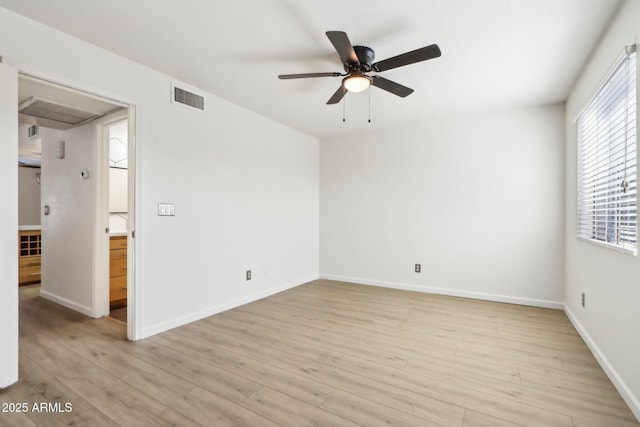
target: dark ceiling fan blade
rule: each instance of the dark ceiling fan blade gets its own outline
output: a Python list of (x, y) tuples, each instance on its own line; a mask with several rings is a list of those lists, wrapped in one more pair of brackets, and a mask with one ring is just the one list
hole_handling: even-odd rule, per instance
[(342, 31), (327, 31), (326, 34), (332, 44), (338, 53), (343, 64), (347, 63), (350, 64), (357, 64), (359, 61), (354, 49), (346, 33)]
[(393, 94), (401, 97), (405, 97), (409, 95), (414, 92), (414, 90), (405, 86), (399, 84), (395, 82), (379, 76), (371, 76), (372, 85), (389, 92)]
[(278, 79), (296, 79), (303, 78), (326, 77), (339, 77), (345, 75), (338, 72), (324, 72), (320, 73), (312, 73), (296, 74), (292, 74), (278, 75)]
[(434, 44), (399, 55), (372, 64), (372, 69), (377, 72), (385, 71), (391, 69), (439, 57), (441, 56), (441, 52), (439, 48), (436, 44)]
[(327, 104), (335, 104), (340, 102), (344, 96), (346, 92), (347, 92), (345, 88), (341, 85), (338, 89), (327, 102)]

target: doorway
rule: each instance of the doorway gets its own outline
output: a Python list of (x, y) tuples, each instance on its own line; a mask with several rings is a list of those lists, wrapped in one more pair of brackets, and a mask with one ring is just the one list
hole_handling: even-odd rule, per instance
[[(126, 141), (134, 134), (135, 118), (132, 106), (20, 73), (18, 84), (19, 118), (19, 146), (23, 146), (23, 130), (27, 138), (29, 129), (38, 129), (40, 151), (33, 149), (33, 139), (29, 140), (32, 155), (40, 164), (40, 187), (41, 275), (40, 296), (92, 317), (101, 317), (110, 315), (110, 263), (109, 244), (110, 238), (109, 165), (102, 153), (106, 150), (108, 159), (108, 143), (105, 148), (104, 133), (117, 122), (114, 132), (124, 132)], [(135, 187), (132, 173), (127, 169), (127, 174), (116, 178), (125, 189), (124, 194), (126, 209), (116, 208), (123, 222), (117, 226), (118, 237), (132, 248), (131, 235), (133, 220), (132, 200)], [(132, 293), (133, 281), (131, 274), (125, 274), (119, 286), (124, 293), (123, 301), (132, 300), (127, 294)], [(119, 269), (133, 272), (133, 256), (125, 252), (124, 257), (116, 261)], [(127, 162), (135, 156), (133, 144), (125, 148)], [(133, 329), (127, 328), (127, 336), (132, 339)]]

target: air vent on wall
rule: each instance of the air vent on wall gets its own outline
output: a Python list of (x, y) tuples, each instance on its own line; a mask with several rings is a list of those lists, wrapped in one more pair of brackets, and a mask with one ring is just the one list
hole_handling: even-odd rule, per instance
[(172, 90), (171, 99), (173, 103), (178, 103), (204, 112), (204, 97), (188, 91), (179, 87), (172, 85)]
[(30, 139), (34, 139), (38, 137), (39, 135), (39, 128), (37, 125), (33, 125), (28, 127), (28, 136)]

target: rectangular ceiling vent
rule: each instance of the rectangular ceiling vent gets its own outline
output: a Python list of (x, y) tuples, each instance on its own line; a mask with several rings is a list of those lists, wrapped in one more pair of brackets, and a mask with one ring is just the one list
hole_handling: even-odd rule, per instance
[(76, 126), (101, 117), (101, 115), (86, 111), (81, 110), (55, 102), (35, 97), (31, 97), (19, 105), (19, 113), (42, 119), (50, 120), (56, 122), (62, 123), (67, 125)]
[(204, 111), (204, 97), (188, 91), (179, 87), (172, 85), (172, 102), (180, 104), (202, 111)]

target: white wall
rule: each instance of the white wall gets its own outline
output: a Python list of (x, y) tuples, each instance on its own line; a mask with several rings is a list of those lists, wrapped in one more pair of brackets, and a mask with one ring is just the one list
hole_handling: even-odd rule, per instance
[[(19, 69), (101, 95), (135, 104), (137, 108), (136, 147), (136, 254), (136, 338), (143, 337), (314, 279), (318, 277), (318, 167), (319, 151), (317, 139), (286, 127), (204, 92), (207, 111), (202, 113), (169, 103), (170, 77), (117, 56), (0, 8), (0, 54)], [(158, 202), (176, 203), (176, 217), (157, 217)], [(246, 269), (253, 269), (254, 280), (245, 282)]]
[[(640, 37), (640, 1), (627, 1), (615, 18), (574, 87), (567, 102), (566, 125), (566, 288), (565, 300), (567, 312), (577, 328), (638, 418), (640, 413), (640, 310), (637, 305), (640, 300), (640, 259), (636, 256), (628, 255), (577, 240), (576, 233), (576, 129), (574, 121), (577, 116), (626, 45), (636, 43)], [(583, 291), (586, 297), (585, 309), (580, 306), (580, 296)]]
[[(143, 197), (150, 199), (152, 212), (142, 229), (145, 245), (155, 248), (153, 268), (146, 270), (144, 281), (154, 287), (159, 283), (169, 284), (160, 292), (147, 292), (143, 303), (149, 307), (164, 306), (162, 311), (144, 311), (148, 325), (162, 324), (163, 319), (179, 318), (187, 314), (184, 320), (200, 317), (216, 307), (223, 309), (249, 300), (251, 296), (300, 284), (318, 277), (318, 142), (261, 117), (241, 115), (229, 104), (222, 109), (215, 108), (208, 121), (188, 121), (196, 113), (176, 106), (165, 119), (191, 123), (189, 136), (185, 137), (183, 129), (165, 129), (165, 137), (178, 143), (166, 144), (152, 151), (144, 151), (144, 172), (156, 178), (153, 188), (145, 187)], [(156, 202), (175, 202), (176, 217), (155, 217)], [(245, 272), (252, 269), (253, 279), (245, 282)], [(175, 264), (178, 253), (184, 260), (184, 264)]]
[(0, 215), (0, 375), (0, 388), (4, 388), (18, 380), (18, 259), (17, 255), (18, 201), (18, 168), (17, 164), (18, 148), (17, 77), (16, 71), (0, 63), (0, 132), (0, 189), (0, 196), (6, 205)]
[[(42, 276), (41, 295), (47, 298), (88, 315), (94, 315), (95, 311), (93, 300), (93, 235), (95, 220), (93, 203), (95, 195), (95, 173), (87, 179), (80, 178), (82, 169), (93, 171), (96, 159), (97, 141), (96, 125), (90, 123), (83, 126), (65, 131), (48, 130), (42, 133), (42, 180), (41, 203), (49, 206), (49, 215), (42, 215)], [(65, 156), (61, 159), (57, 158), (56, 147), (61, 140), (65, 141)]]
[[(560, 308), (563, 295), (563, 105), (500, 112), (437, 118), (418, 126), (382, 133), (321, 141), (321, 276), (346, 281)], [(413, 273), (415, 263), (422, 264), (422, 274)]]
[(40, 225), (41, 220), (40, 215), (40, 202), (41, 186), (37, 180), (37, 173), (41, 172), (40, 168), (28, 167), (18, 167), (19, 173), (19, 225)]

